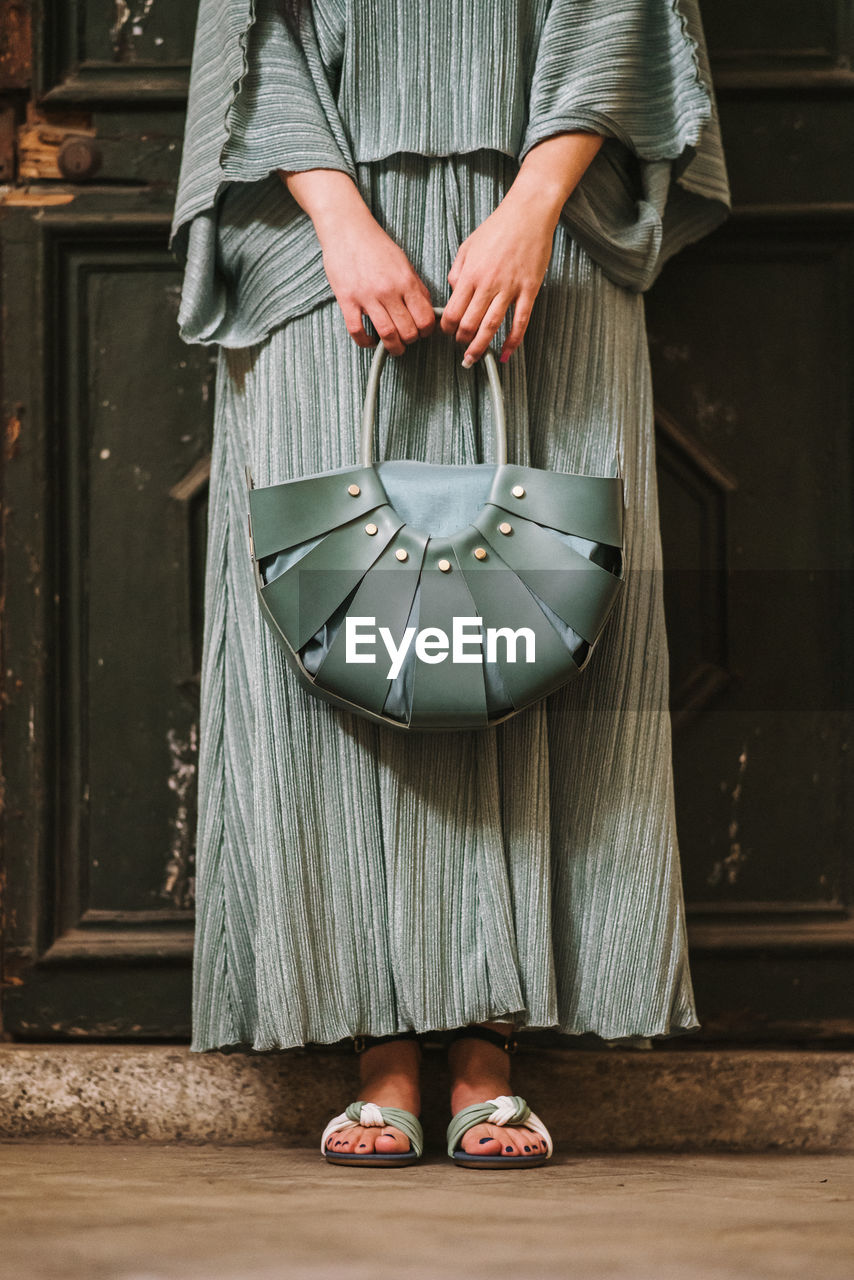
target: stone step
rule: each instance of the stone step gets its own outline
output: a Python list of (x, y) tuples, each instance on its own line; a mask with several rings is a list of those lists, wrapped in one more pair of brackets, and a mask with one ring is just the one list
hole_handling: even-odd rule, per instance
[[(854, 1151), (854, 1052), (761, 1049), (607, 1050), (586, 1051), (521, 1047), (515, 1058), (513, 1087), (546, 1123), (562, 1151), (692, 1150), (697, 1151)], [(269, 1054), (246, 1051), (197, 1054), (177, 1045), (0, 1044), (0, 1135), (6, 1139), (47, 1138), (242, 1143), (275, 1140), (285, 1146), (310, 1147), (317, 1143), (326, 1121), (357, 1097), (357, 1058), (339, 1051), (298, 1049)], [(441, 1150), (448, 1113), (445, 1055), (427, 1047), (424, 1057), (424, 1101), (422, 1116), (427, 1146)]]

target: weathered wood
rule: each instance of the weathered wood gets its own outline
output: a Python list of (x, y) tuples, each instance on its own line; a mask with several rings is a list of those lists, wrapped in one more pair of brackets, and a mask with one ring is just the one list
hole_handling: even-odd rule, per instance
[(18, 176), (21, 182), (50, 179), (65, 180), (65, 175), (59, 165), (59, 155), (64, 145), (71, 139), (83, 138), (94, 139), (96, 135), (89, 114), (80, 111), (46, 112), (37, 108), (28, 103), (26, 122), (18, 132)]
[(31, 5), (24, 0), (0, 0), (0, 73), (0, 91), (29, 88), (31, 79), (33, 58)]

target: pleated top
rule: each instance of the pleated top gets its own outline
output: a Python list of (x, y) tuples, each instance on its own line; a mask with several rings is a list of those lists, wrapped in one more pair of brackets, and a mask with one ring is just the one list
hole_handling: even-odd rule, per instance
[(612, 280), (638, 292), (648, 288), (672, 254), (720, 224), (732, 206), (705, 40), (697, 0), (352, 0), (313, 0), (303, 11), (299, 42), (291, 35), (276, 0), (201, 0), (193, 58), (184, 145), (172, 230), (172, 246), (185, 266), (179, 324), (184, 341), (242, 347), (260, 340), (279, 324), (332, 297), (312, 221), (291, 195), (275, 170), (339, 169), (359, 181), (359, 167), (404, 152), (439, 157), (492, 149), (520, 163), (535, 144), (557, 133), (584, 129), (607, 139), (564, 206), (559, 226), (581, 243)]

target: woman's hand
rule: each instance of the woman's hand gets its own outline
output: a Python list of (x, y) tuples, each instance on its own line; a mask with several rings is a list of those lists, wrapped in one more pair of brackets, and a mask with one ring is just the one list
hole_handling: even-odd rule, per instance
[(378, 344), (364, 329), (363, 314), (367, 314), (390, 355), (402, 355), (406, 345), (432, 332), (436, 321), (429, 292), (402, 250), (376, 220), (350, 177), (341, 171), (316, 169), (302, 172), (278, 171), (296, 200), (310, 214), (321, 245), (324, 270), (341, 309), (349, 333), (360, 347), (373, 347)]
[(515, 179), (496, 210), (463, 241), (448, 276), (452, 291), (439, 325), (467, 347), (462, 364), (467, 368), (482, 356), (513, 303), (513, 322), (499, 358), (505, 362), (520, 344), (529, 323), (532, 308), (551, 259), (554, 232), (563, 206), (604, 140), (601, 135), (579, 132), (556, 135), (530, 148)]

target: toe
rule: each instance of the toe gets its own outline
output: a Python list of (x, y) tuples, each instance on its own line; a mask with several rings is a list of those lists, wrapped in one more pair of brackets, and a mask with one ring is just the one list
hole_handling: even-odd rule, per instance
[(349, 1153), (352, 1149), (354, 1140), (363, 1131), (358, 1126), (352, 1126), (333, 1134), (327, 1145), (330, 1150), (340, 1153)]
[(509, 1157), (531, 1154), (524, 1149), (529, 1135), (523, 1131), (517, 1128), (504, 1128), (504, 1141), (503, 1152)]
[(501, 1145), (495, 1133), (495, 1126), (480, 1124), (473, 1127), (464, 1134), (461, 1140), (461, 1146), (464, 1152), (471, 1154), (485, 1155), (492, 1156), (501, 1154)]
[(380, 1131), (376, 1131), (377, 1135), (375, 1139), (375, 1151), (382, 1153), (403, 1153), (409, 1149), (410, 1141), (408, 1137), (398, 1129), (393, 1127), (387, 1127)]
[(541, 1155), (545, 1153), (545, 1145), (541, 1138), (532, 1130), (525, 1128), (518, 1128), (513, 1131), (515, 1144), (517, 1145), (520, 1154), (524, 1156)]
[(354, 1153), (363, 1155), (368, 1154), (373, 1152), (378, 1130), (374, 1127), (367, 1127), (360, 1129), (358, 1137), (351, 1149)]

